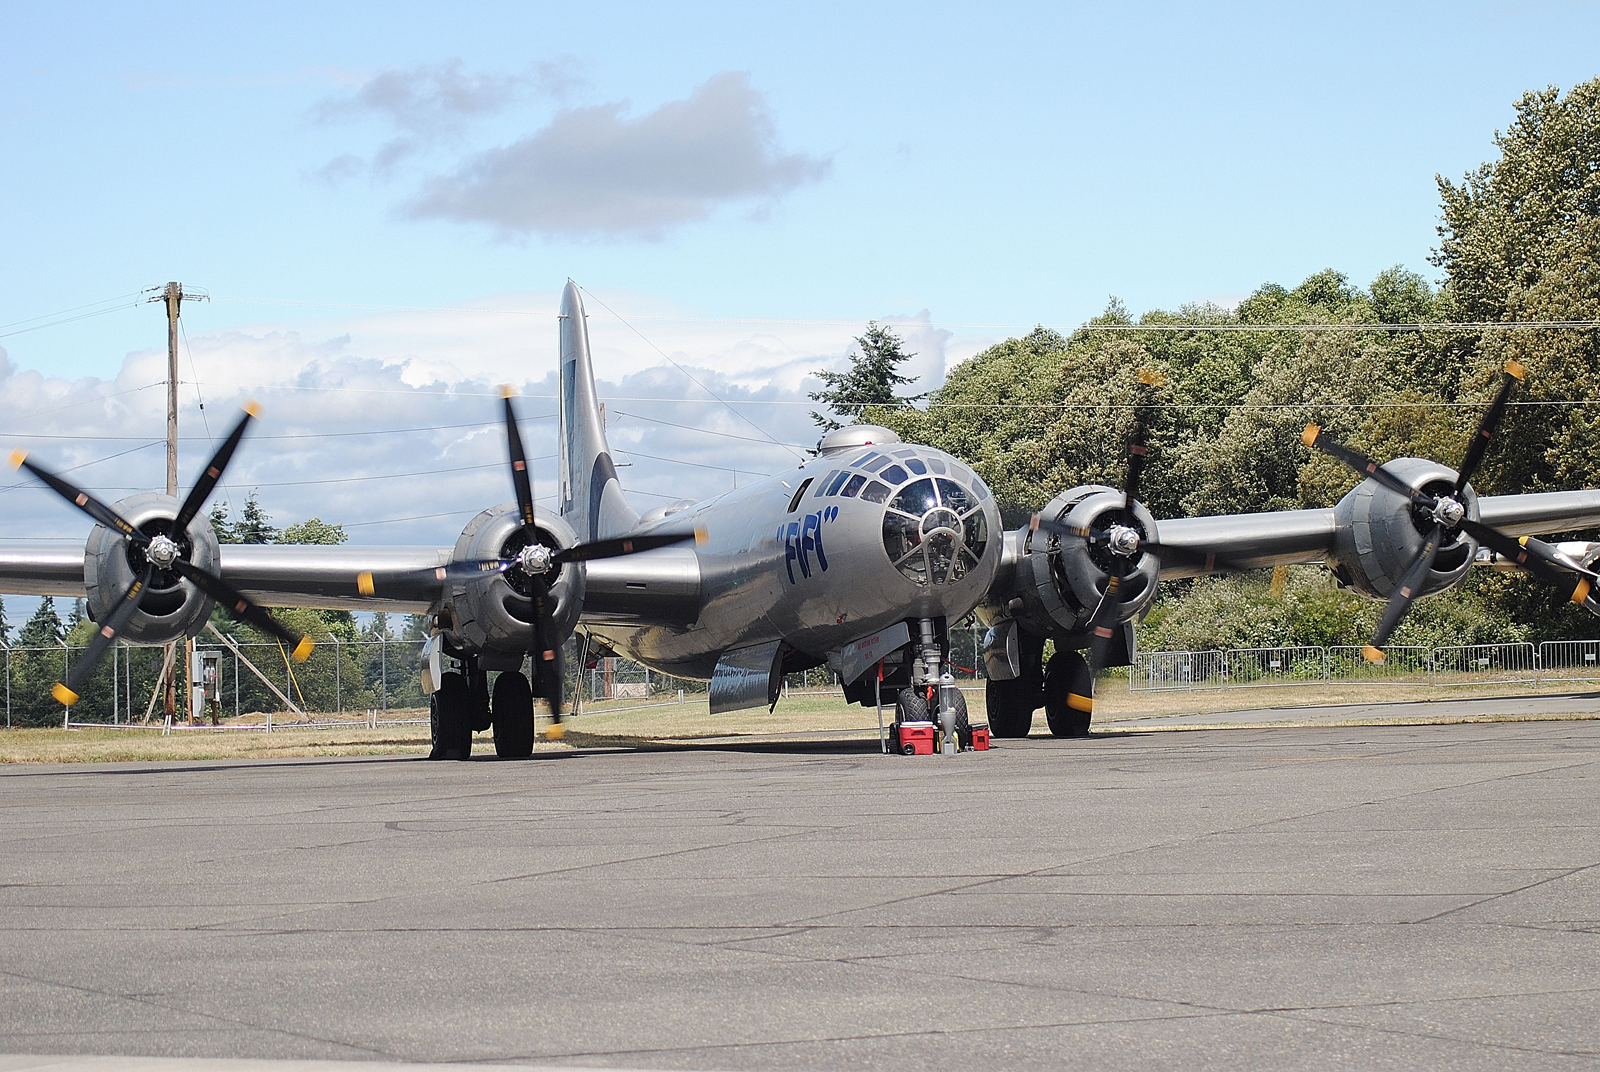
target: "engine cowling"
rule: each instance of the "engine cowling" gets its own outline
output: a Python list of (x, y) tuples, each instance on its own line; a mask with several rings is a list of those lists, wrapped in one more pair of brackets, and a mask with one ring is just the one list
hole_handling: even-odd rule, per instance
[[(209, 620), (214, 602), (191, 583), (170, 571), (157, 571), (139, 608), (118, 635), (129, 643), (155, 645), (198, 634)], [(84, 572), (88, 613), (93, 621), (104, 621), (145, 566), (143, 551), (106, 527), (96, 524), (86, 543)], [(145, 491), (115, 502), (113, 509), (136, 528), (153, 535), (166, 529), (161, 523), (175, 518), (181, 505), (176, 499), (161, 493)], [(216, 534), (203, 514), (192, 519), (180, 544), (180, 554), (193, 564), (217, 573), (220, 555)]]
[[(1404, 497), (1368, 478), (1345, 496), (1335, 507), (1335, 549), (1329, 560), (1335, 578), (1342, 584), (1371, 597), (1387, 599), (1433, 529), (1435, 521), (1429, 513), (1411, 505)], [(1463, 580), (1477, 552), (1478, 543), (1459, 529), (1449, 530), (1417, 595), (1439, 593)], [(1416, 489), (1431, 495), (1452, 494), (1457, 473), (1447, 466), (1424, 459), (1404, 458), (1385, 463), (1384, 468)], [(1478, 494), (1468, 484), (1456, 498), (1470, 519), (1479, 519)]]
[[(1024, 530), (1014, 540), (1015, 555), (1008, 585), (1023, 605), (1012, 615), (1037, 634), (1074, 636), (1085, 632), (1089, 619), (1107, 589), (1114, 568), (1125, 573), (1127, 560), (1114, 560), (1105, 547), (1080, 539)], [(1131, 518), (1126, 517), (1126, 497), (1121, 491), (1102, 485), (1084, 485), (1061, 493), (1040, 512), (1041, 516), (1085, 528), (1106, 529), (1114, 518), (1137, 532), (1141, 539), (1155, 539), (1157, 531), (1155, 519), (1142, 504), (1135, 502)], [(1154, 599), (1160, 561), (1154, 553), (1144, 552), (1124, 578), (1118, 590), (1118, 621), (1129, 621)]]
[[(449, 581), (443, 599), (448, 610), (446, 632), (453, 644), (479, 653), (479, 664), (485, 669), (514, 669), (520, 666), (531, 640), (532, 602), (524, 575), (517, 570)], [(466, 561), (515, 557), (528, 543), (515, 503), (507, 503), (481, 512), (465, 527), (454, 548), (453, 561)], [(572, 563), (557, 567), (549, 577), (555, 607), (553, 614), (558, 643), (566, 641), (575, 628), (583, 606), (585, 576), (582, 564)], [(553, 512), (539, 512), (535, 526), (539, 541), (554, 549), (570, 548), (578, 542), (573, 528)]]

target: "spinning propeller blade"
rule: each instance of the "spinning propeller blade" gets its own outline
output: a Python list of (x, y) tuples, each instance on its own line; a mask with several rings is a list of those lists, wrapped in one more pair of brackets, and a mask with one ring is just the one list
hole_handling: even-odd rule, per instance
[[(157, 571), (174, 571), (226, 607), (232, 616), (288, 643), (295, 662), (305, 661), (314, 647), (312, 640), (286, 628), (215, 574), (178, 555), (167, 567), (149, 561), (92, 639), (85, 652), (64, 683), (58, 683), (52, 691), (58, 700), (69, 706), (77, 701), (82, 683), (138, 609)], [(239, 445), (250, 421), (260, 413), (254, 401), (246, 403), (243, 415), (210, 461), (172, 520), (162, 522), (167, 538), (186, 545), (185, 532), (211, 495)], [(137, 529), (108, 505), (28, 460), (25, 452), (18, 450), (11, 455), (13, 466), (24, 468), (98, 522), (141, 548), (150, 548), (153, 537)]]
[(24, 468), (99, 523), (119, 533), (141, 546), (148, 545), (150, 537), (139, 531), (113, 510), (89, 494), (32, 462), (27, 460), (27, 452), (16, 449), (9, 458), (14, 468)]
[[(1362, 475), (1407, 498), (1412, 505), (1434, 513), (1436, 525), (1392, 594), (1373, 640), (1362, 651), (1371, 662), (1383, 662), (1382, 647), (1408, 611), (1450, 528), (1457, 528), (1538, 577), (1563, 589), (1570, 600), (1587, 606), (1591, 589), (1600, 577), (1566, 558), (1548, 545), (1533, 539), (1518, 540), (1469, 517), (1462, 516), (1458, 498), (1478, 469), (1507, 406), (1513, 388), (1526, 380), (1526, 369), (1513, 359), (1503, 365), (1501, 384), (1464, 453), (1451, 494), (1441, 498), (1418, 491), (1358, 451), (1336, 442), (1314, 423), (1307, 425), (1301, 440), (1308, 447), (1328, 453)], [(1453, 509), (1459, 519), (1448, 527), (1444, 522), (1452, 519), (1441, 507)]]
[(1526, 373), (1525, 367), (1513, 359), (1503, 365), (1501, 386), (1489, 409), (1485, 414), (1476, 433), (1470, 441), (1458, 471), (1454, 490), (1458, 493), (1464, 488), (1479, 465), (1505, 410), (1509, 396), (1516, 384), (1525, 381)]
[(52, 689), (52, 695), (60, 702), (69, 707), (77, 702), (84, 681), (138, 608), (153, 575), (155, 567), (147, 563), (143, 571), (128, 588), (108, 619), (94, 635), (84, 654), (73, 667), (65, 683), (58, 682)]

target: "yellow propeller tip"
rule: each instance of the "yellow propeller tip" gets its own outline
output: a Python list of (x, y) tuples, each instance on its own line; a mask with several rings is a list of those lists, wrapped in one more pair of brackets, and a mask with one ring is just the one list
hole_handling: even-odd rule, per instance
[(1136, 377), (1139, 382), (1147, 386), (1156, 387), (1166, 386), (1167, 382), (1165, 375), (1155, 370), (1143, 369), (1136, 372)]
[(302, 663), (306, 661), (314, 649), (315, 645), (309, 636), (302, 638), (296, 646), (291, 654), (291, 659), (297, 663)]
[(261, 410), (260, 404), (254, 399), (247, 401), (242, 408), (251, 418), (259, 418)]
[(564, 724), (558, 722), (550, 724), (546, 729), (545, 734), (547, 740), (554, 741), (559, 741), (565, 736), (565, 729)]
[(704, 527), (697, 527), (694, 531), (695, 542), (697, 546), (705, 546), (709, 541), (709, 535), (708, 530)]
[(62, 683), (56, 683), (52, 689), (52, 696), (59, 702), (69, 707), (75, 704), (80, 699), (79, 694), (70, 689)]
[(1526, 369), (1521, 363), (1514, 359), (1508, 359), (1504, 366), (1505, 373), (1520, 381), (1525, 381), (1526, 377)]
[(1321, 430), (1320, 426), (1314, 423), (1308, 423), (1303, 432), (1301, 438), (1302, 443), (1309, 448), (1314, 447)]
[(1362, 655), (1368, 662), (1379, 665), (1383, 664), (1386, 660), (1386, 654), (1381, 650), (1371, 644), (1363, 645), (1362, 651)]
[(1529, 538), (1527, 535), (1522, 537), (1518, 538), (1519, 545), (1526, 547)]
[(513, 386), (510, 384), (504, 384), (500, 386), (500, 394), (503, 399), (507, 399), (513, 397), (515, 393)]
[(1587, 600), (1591, 591), (1591, 583), (1585, 578), (1580, 578), (1575, 588), (1571, 597), (1572, 602), (1579, 605), (1583, 605)]
[(1067, 698), (1067, 704), (1069, 708), (1080, 711), (1092, 713), (1093, 709), (1093, 698), (1079, 694), (1069, 692)]
[(358, 592), (362, 595), (369, 596), (373, 595), (375, 591), (375, 587), (372, 572), (365, 571), (358, 574), (357, 581)]
[(19, 469), (27, 456), (26, 450), (16, 449), (10, 454), (9, 459), (11, 466), (15, 469)]

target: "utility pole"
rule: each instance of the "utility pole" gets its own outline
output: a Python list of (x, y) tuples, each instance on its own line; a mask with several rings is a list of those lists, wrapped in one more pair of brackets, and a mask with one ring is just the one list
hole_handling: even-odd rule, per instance
[[(178, 366), (177, 361), (180, 313), (183, 300), (199, 301), (208, 300), (209, 296), (203, 292), (187, 292), (181, 283), (173, 281), (160, 288), (150, 288), (154, 293), (146, 300), (151, 303), (159, 301), (165, 303), (168, 331), (166, 473), (166, 494), (176, 500), (178, 490), (177, 471), (178, 417)], [(163, 661), (172, 668), (165, 681), (164, 698), (164, 712), (169, 721), (175, 713), (178, 671), (175, 660), (170, 657), (173, 644), (168, 644)], [(185, 704), (189, 722), (193, 723), (193, 707), (190, 697), (191, 686), (189, 681), (193, 656), (193, 638), (184, 639), (184, 654), (182, 674), (185, 685)]]

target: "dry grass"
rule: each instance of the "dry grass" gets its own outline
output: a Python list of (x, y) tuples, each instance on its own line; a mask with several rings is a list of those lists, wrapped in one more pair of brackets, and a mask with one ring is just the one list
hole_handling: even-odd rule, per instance
[[(383, 725), (373, 729), (353, 719), (345, 724), (316, 727), (276, 724), (271, 735), (258, 730), (185, 728), (163, 737), (159, 729), (59, 728), (0, 731), (0, 763), (65, 763), (426, 754), (429, 746), (427, 725)], [(567, 749), (575, 747), (642, 747), (735, 739), (750, 741), (799, 734), (820, 739), (876, 738), (877, 724), (875, 709), (845, 705), (837, 693), (795, 693), (784, 698), (773, 713), (762, 709), (718, 716), (710, 715), (704, 694), (686, 696), (685, 702), (643, 706), (632, 700), (590, 705), (561, 743), (539, 742), (538, 749)], [(1124, 682), (1112, 678), (1101, 683), (1096, 698), (1096, 723), (1102, 727), (1150, 716), (1200, 715), (1283, 707), (1283, 717), (1251, 725), (1298, 725), (1293, 708), (1469, 698), (1474, 696), (1572, 693), (1585, 687), (1574, 683), (1537, 688), (1504, 685), (1446, 688), (1325, 683), (1315, 685), (1183, 692), (1128, 692)], [(1317, 725), (1353, 725), (1461, 721), (1436, 708), (1373, 718), (1318, 719)], [(982, 688), (965, 694), (975, 722), (985, 718)], [(476, 735), (475, 752), (493, 754), (492, 734)], [(1194, 729), (1227, 726), (1227, 719), (1173, 728)], [(421, 717), (426, 712), (393, 712), (396, 717)], [(244, 716), (240, 723), (259, 723), (262, 716)]]

